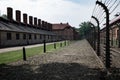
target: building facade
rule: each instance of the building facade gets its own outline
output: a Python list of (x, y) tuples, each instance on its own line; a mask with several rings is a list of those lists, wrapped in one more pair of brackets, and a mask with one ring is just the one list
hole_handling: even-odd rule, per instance
[(73, 27), (72, 27), (67, 23), (59, 23), (57, 24), (52, 24), (52, 31), (57, 34), (58, 38), (65, 40), (73, 40), (77, 39), (78, 35), (78, 34)]
[[(47, 42), (51, 42), (63, 40), (72, 40), (77, 39), (78, 35), (78, 34), (73, 27), (71, 27), (68, 23), (64, 24), (60, 23), (62, 24), (52, 24), (37, 18), (38, 17), (29, 16), (25, 13), (23, 13), (23, 18), (21, 18), (21, 11), (17, 10), (15, 12), (15, 19), (13, 19), (13, 9), (10, 7), (8, 7), (7, 10), (7, 14), (6, 18), (0, 17), (0, 48), (14, 46), (21, 46), (25, 45), (36, 44), (43, 43), (44, 39)], [(21, 20), (22, 19), (24, 20)]]
[[(32, 44), (42, 43), (44, 39), (47, 43), (48, 42), (56, 41), (56, 34), (52, 32), (52, 24), (48, 23), (44, 21), (41, 21), (41, 19), (37, 19), (35, 16), (34, 18), (31, 16), (29, 16), (29, 20), (28, 19), (28, 17), (26, 13), (23, 14), (23, 22), (21, 22), (21, 11), (17, 10), (16, 11), (16, 18), (14, 21), (13, 16), (13, 9), (9, 7), (7, 9), (7, 19), (0, 17), (0, 48), (4, 47), (15, 46), (27, 45)], [(27, 22), (29, 21), (29, 23)]]
[[(116, 42), (120, 39), (118, 39), (120, 35), (119, 33), (120, 21), (120, 16), (119, 16), (115, 18), (109, 22), (110, 26), (110, 41), (113, 41), (113, 45), (114, 43), (114, 42), (118, 43)], [(101, 29), (100, 36), (101, 34), (101, 40), (104, 41), (106, 34), (106, 28), (104, 27), (105, 28)]]

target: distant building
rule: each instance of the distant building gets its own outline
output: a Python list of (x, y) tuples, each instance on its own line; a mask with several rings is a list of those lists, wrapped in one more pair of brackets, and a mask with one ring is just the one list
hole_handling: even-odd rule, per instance
[[(35, 18), (37, 17), (29, 16), (25, 13), (23, 13), (23, 18), (22, 18), (21, 17), (21, 11), (17, 10), (15, 12), (15, 16), (16, 14), (15, 18), (16, 18), (14, 21), (13, 16), (13, 9), (9, 7), (7, 9), (7, 14), (6, 18), (2, 17), (0, 17), (0, 48), (12, 46), (19, 46), (24, 45), (35, 44), (42, 43), (44, 39), (46, 42), (50, 42), (62, 40), (72, 40), (77, 39), (77, 34), (78, 34), (73, 27), (71, 27), (68, 23), (66, 24), (52, 24), (45, 21), (43, 21), (40, 19)], [(22, 20), (20, 19), (23, 19), (23, 22)]]
[(57, 35), (59, 39), (68, 40), (73, 40), (77, 39), (78, 35), (78, 34), (72, 26), (67, 23), (59, 23), (57, 24), (52, 24), (52, 31), (57, 34)]
[[(119, 16), (115, 18), (109, 22), (110, 26), (110, 40), (112, 40), (117, 41), (119, 36), (119, 32), (120, 22), (120, 16)], [(105, 26), (102, 30), (101, 28), (101, 36), (102, 42), (105, 37), (106, 35), (105, 31), (106, 33), (106, 28)]]
[[(110, 21), (110, 36), (113, 37), (113, 40), (118, 40), (119, 34), (120, 21), (120, 16), (119, 16), (114, 19)], [(112, 39), (112, 38), (111, 37), (111, 39)]]

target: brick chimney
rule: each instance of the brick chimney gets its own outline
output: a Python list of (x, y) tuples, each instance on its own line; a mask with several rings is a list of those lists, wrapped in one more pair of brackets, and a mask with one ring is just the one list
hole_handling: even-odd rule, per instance
[(21, 11), (17, 10), (16, 11), (16, 21), (19, 23), (21, 23)]
[(25, 12), (23, 15), (23, 23), (27, 25), (28, 24), (27, 19), (28, 21), (27, 17), (27, 14)]
[(50, 31), (51, 31), (51, 27), (52, 28), (50, 23), (48, 24), (49, 30)]
[(41, 27), (41, 19), (38, 19), (38, 25), (40, 29)]
[(42, 29), (46, 29), (44, 27), (44, 21), (42, 21), (42, 27), (41, 25)]
[(47, 29), (48, 31), (49, 29), (49, 25), (48, 21), (46, 25)]
[(47, 22), (44, 21), (44, 29), (47, 30)]
[(11, 7), (7, 7), (7, 18), (11, 21), (13, 21), (13, 9)]
[(49, 30), (48, 23), (47, 21), (46, 24), (46, 30)]
[(52, 31), (52, 24), (50, 22), (49, 26), (50, 24), (50, 31)]
[(34, 26), (38, 27), (37, 26), (37, 17), (34, 17)]
[(31, 16), (29, 16), (29, 23), (32, 27), (33, 25), (33, 17)]

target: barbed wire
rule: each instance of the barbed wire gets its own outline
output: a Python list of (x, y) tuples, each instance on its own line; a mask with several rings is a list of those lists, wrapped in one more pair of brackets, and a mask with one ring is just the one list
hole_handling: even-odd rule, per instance
[[(96, 6), (95, 4), (95, 7), (92, 13), (92, 16), (94, 16), (99, 19), (100, 23), (100, 26), (102, 24), (105, 19), (105, 16), (104, 11), (100, 6)], [(102, 0), (100, 1), (103, 2), (108, 8), (110, 12), (110, 15), (114, 12), (119, 5), (120, 4), (120, 0), (113, 0), (115, 1), (111, 0), (106, 0), (102, 1)], [(92, 20), (93, 19), (89, 20), (92, 21)], [(118, 1), (119, 1), (119, 2), (118, 3)]]

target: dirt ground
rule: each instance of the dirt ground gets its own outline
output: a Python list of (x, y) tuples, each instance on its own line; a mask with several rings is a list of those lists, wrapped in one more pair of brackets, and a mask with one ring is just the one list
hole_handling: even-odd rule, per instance
[(101, 74), (101, 70), (105, 69), (103, 64), (100, 60), (96, 55), (94, 51), (86, 40), (80, 40), (82, 41), (78, 41), (71, 44), (70, 45), (53, 52), (48, 52), (41, 55), (38, 55), (28, 58), (27, 61), (19, 61), (8, 64), (1, 64), (0, 67), (0, 80), (100, 80)]

